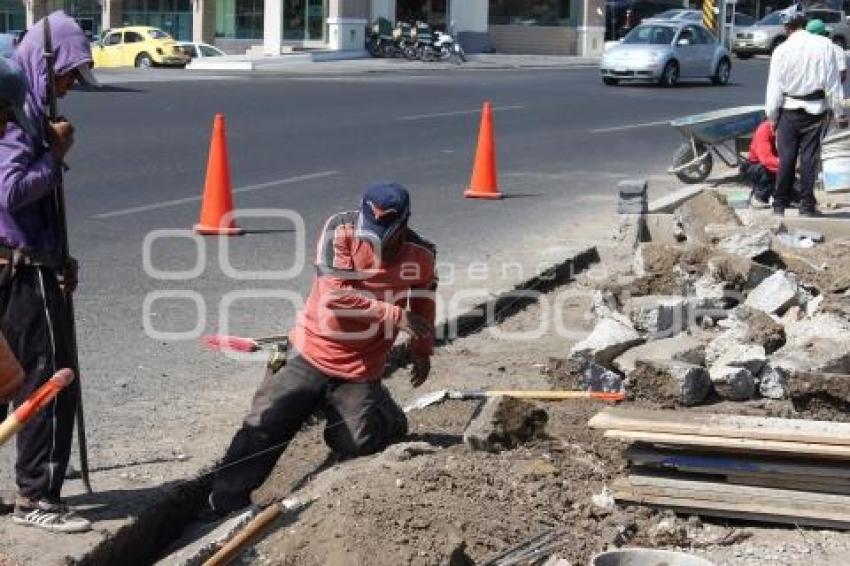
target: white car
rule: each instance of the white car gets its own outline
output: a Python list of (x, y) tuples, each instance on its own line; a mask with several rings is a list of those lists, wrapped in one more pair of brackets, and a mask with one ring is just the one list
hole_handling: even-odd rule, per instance
[(216, 47), (205, 43), (195, 42), (178, 42), (178, 44), (192, 60), (213, 57), (225, 56), (226, 54)]

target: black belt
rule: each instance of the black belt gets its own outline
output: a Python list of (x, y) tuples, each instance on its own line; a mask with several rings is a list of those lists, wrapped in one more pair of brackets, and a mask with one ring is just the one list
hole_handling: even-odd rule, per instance
[(49, 269), (58, 271), (63, 269), (63, 263), (61, 259), (58, 255), (47, 252), (41, 252), (24, 248), (11, 248), (6, 246), (0, 245), (0, 263), (11, 263), (16, 266), (44, 267)]
[(821, 101), (826, 99), (826, 94), (823, 89), (819, 89), (804, 95), (799, 96), (795, 95), (785, 94), (786, 97), (796, 100), (805, 101)]

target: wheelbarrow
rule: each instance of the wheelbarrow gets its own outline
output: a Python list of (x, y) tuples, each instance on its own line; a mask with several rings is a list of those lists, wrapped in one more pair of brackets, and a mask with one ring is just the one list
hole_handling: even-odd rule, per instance
[(679, 131), (685, 139), (675, 153), (672, 166), (668, 171), (688, 185), (702, 182), (711, 174), (715, 155), (729, 167), (737, 167), (744, 162), (748, 148), (747, 142), (758, 125), (767, 118), (763, 106), (742, 106), (689, 116), (671, 121), (671, 125)]

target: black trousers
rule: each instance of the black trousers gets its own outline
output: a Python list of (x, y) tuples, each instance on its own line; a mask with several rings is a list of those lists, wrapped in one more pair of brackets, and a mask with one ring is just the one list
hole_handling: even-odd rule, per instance
[(767, 169), (761, 163), (752, 163), (746, 162), (740, 166), (740, 173), (749, 186), (753, 189), (755, 195), (762, 201), (769, 202), (774, 193), (776, 182), (776, 175)]
[[(24, 384), (13, 401), (15, 407), (27, 398), (59, 369), (72, 366), (72, 327), (55, 272), (45, 268), (24, 266), (14, 267), (8, 264), (0, 266), (0, 329), (25, 372)], [(32, 418), (17, 434), (16, 478), (19, 495), (27, 498), (57, 500), (60, 494), (70, 456), (79, 382), (75, 380), (46, 407)], [(5, 405), (0, 405), (0, 415), (5, 416), (8, 410)]]
[(344, 456), (358, 456), (376, 453), (407, 434), (407, 418), (380, 381), (352, 382), (328, 376), (310, 365), (303, 357), (295, 355), (279, 372), (269, 372), (255, 394), (250, 411), (233, 439), (213, 479), (212, 502), (218, 512), (228, 512), (250, 504), (250, 493), (265, 481), (288, 444), (310, 415), (320, 409), (326, 417), (324, 440), (333, 451)]
[(812, 211), (816, 206), (814, 187), (819, 163), (821, 143), (827, 124), (827, 114), (813, 115), (801, 110), (782, 110), (777, 124), (777, 147), (780, 163), (774, 200), (774, 208), (784, 208), (789, 206), (792, 198), (798, 157), (800, 161), (800, 180), (799, 191), (801, 211)]

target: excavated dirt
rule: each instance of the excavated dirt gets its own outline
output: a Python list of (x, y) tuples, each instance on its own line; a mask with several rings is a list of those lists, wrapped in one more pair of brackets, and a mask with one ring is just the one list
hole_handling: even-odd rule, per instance
[[(613, 480), (624, 475), (623, 445), (586, 426), (587, 420), (604, 405), (589, 400), (536, 403), (549, 413), (545, 436), (499, 454), (470, 450), (462, 441), (463, 431), (477, 407), (477, 401), (447, 401), (411, 413), (409, 441), (420, 443), (404, 457), (392, 456), (393, 448), (381, 455), (338, 463), (332, 459), (322, 440), (321, 422), (309, 423), (284, 454), (271, 478), (255, 495), (255, 501), (267, 502), (318, 491), (322, 494), (302, 510), (292, 513), (257, 546), (245, 563), (301, 566), (396, 565), (480, 565), (538, 535), (552, 533), (541, 556), (557, 555), (575, 565), (585, 565), (593, 554), (612, 547), (626, 545), (680, 547), (725, 566), (841, 564), (850, 548), (850, 536), (841, 533), (708, 521), (677, 519), (645, 507), (598, 506)], [(442, 388), (550, 389), (551, 385), (544, 371), (588, 333), (589, 288), (579, 289), (569, 289), (581, 299), (556, 302), (554, 293), (499, 325), (500, 336), (488, 331), (459, 340), (439, 350), (429, 382), (413, 391), (401, 369), (386, 383), (402, 405), (420, 395)], [(807, 418), (848, 419), (811, 403), (794, 407), (791, 402), (758, 401), (743, 403), (721, 402), (686, 410)], [(657, 407), (673, 405), (658, 379), (647, 376), (639, 385), (629, 406)], [(531, 332), (552, 315), (560, 316), (572, 333), (555, 332), (550, 326), (524, 339), (504, 337), (510, 333)], [(610, 281), (624, 288), (635, 283), (611, 275)], [(655, 282), (650, 293), (668, 294)], [(561, 365), (555, 373), (564, 376), (570, 369)]]
[(807, 250), (798, 250), (781, 246), (776, 246), (776, 252), (787, 269), (797, 274), (803, 284), (817, 289), (822, 293), (843, 293), (850, 288), (850, 240), (846, 239), (829, 242)]

